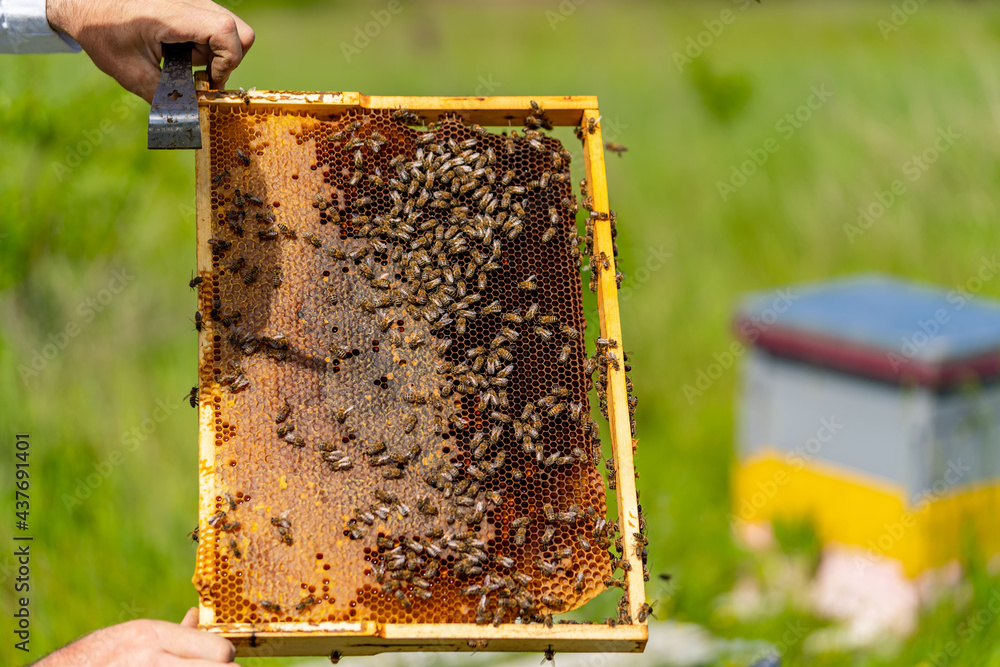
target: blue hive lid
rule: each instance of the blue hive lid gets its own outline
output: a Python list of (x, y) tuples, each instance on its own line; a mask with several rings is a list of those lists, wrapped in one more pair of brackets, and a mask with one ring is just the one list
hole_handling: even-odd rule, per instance
[(737, 311), (735, 327), (743, 338), (777, 353), (896, 380), (909, 376), (935, 385), (944, 375), (954, 376), (970, 369), (980, 378), (1000, 374), (1000, 302), (975, 297), (964, 291), (938, 289), (906, 282), (877, 274), (864, 275), (755, 293), (744, 298)]

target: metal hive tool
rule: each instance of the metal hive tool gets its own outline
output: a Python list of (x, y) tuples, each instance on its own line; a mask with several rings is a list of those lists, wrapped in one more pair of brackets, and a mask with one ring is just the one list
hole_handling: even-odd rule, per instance
[[(617, 536), (608, 524), (600, 446), (590, 419), (575, 207), (568, 154), (558, 141), (539, 132), (514, 138), (480, 128), (503, 114), (520, 122), (536, 111), (519, 97), (512, 113), (486, 99), (437, 100), (440, 108), (428, 108), (428, 99), (262, 93), (242, 97), (202, 92), (203, 149), (198, 154), (201, 470), (200, 539), (195, 577), (203, 627), (223, 632), (246, 654), (354, 654), (393, 650), (640, 650), (644, 643), (642, 577), (628, 415), (621, 364), (603, 355), (600, 376), (606, 383), (623, 531)], [(638, 622), (614, 627), (551, 624), (552, 615), (576, 608), (603, 591), (616, 566), (609, 551), (617, 537), (625, 554), (623, 620)], [(578, 98), (541, 98), (541, 123), (588, 124)], [(602, 333), (620, 354), (620, 331), (602, 292)], [(612, 256), (610, 230), (595, 226), (594, 253)], [(598, 287), (615, 290), (613, 265)]]

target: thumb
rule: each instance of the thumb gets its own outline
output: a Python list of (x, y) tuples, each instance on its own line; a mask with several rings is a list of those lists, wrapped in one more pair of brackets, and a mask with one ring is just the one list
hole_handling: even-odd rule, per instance
[(196, 628), (198, 621), (198, 609), (194, 607), (190, 607), (187, 611), (180, 624), (183, 627)]

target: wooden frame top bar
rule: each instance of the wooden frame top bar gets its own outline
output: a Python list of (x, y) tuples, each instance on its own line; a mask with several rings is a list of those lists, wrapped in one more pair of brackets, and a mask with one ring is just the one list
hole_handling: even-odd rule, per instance
[(553, 125), (577, 127), (581, 124), (584, 110), (597, 109), (598, 102), (596, 96), (558, 96), (454, 97), (372, 96), (354, 92), (255, 91), (243, 93), (228, 91), (198, 91), (199, 105), (236, 106), (248, 104), (256, 108), (294, 110), (300, 109), (319, 116), (340, 113), (352, 107), (371, 109), (391, 109), (406, 108), (432, 122), (446, 114), (459, 114), (465, 122), (489, 126), (505, 126), (520, 127), (532, 112), (531, 101), (537, 102)]

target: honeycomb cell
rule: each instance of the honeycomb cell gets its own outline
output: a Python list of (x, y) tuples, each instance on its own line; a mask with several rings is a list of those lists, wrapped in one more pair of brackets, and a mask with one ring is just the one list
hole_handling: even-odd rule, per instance
[(217, 507), (202, 517), (195, 582), (216, 623), (367, 620), (402, 623), (532, 623), (579, 606), (603, 590), (612, 571), (613, 522), (608, 522), (597, 429), (590, 420), (576, 209), (569, 172), (570, 155), (558, 141), (535, 130), (495, 134), (450, 117), (421, 129), (402, 111), (351, 110), (332, 118), (220, 105), (208, 108), (210, 219), (198, 238), (213, 258), (199, 297), (204, 320), (199, 395), (210, 398), (213, 419), (203, 426)]

